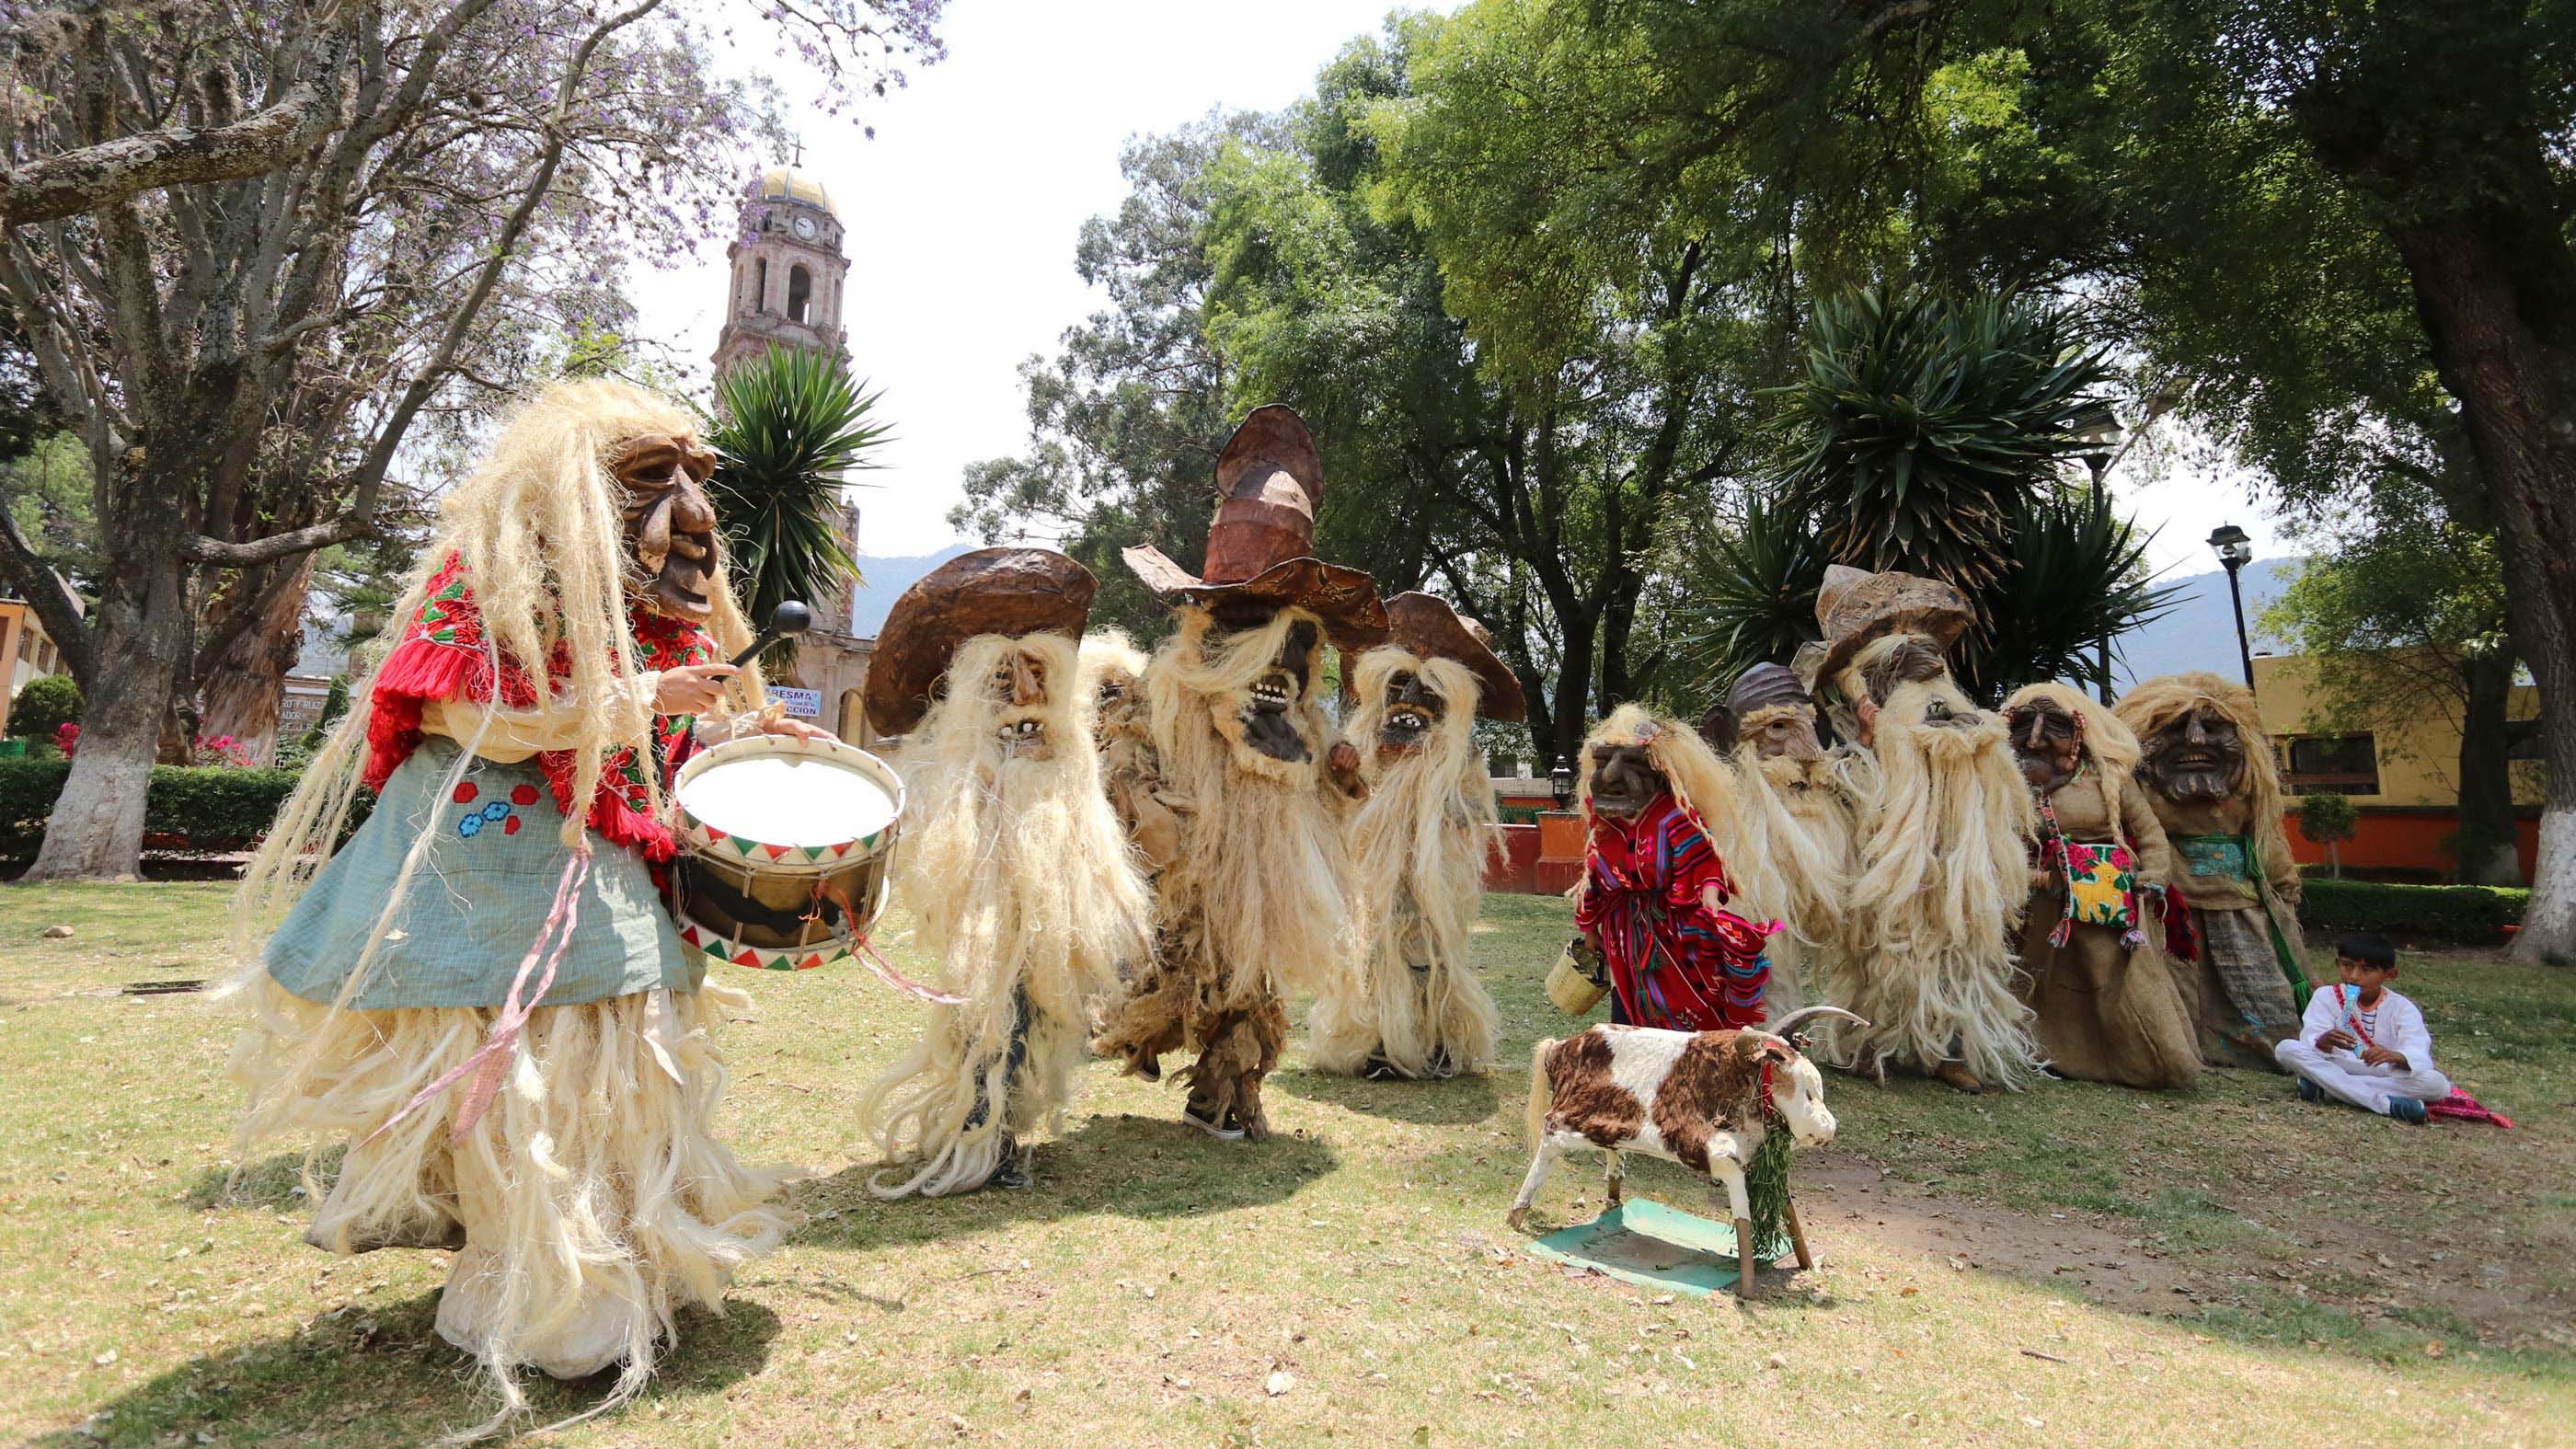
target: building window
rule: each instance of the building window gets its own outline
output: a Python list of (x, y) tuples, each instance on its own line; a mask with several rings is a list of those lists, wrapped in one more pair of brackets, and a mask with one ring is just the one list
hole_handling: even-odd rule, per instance
[(2333, 793), (2352, 795), (2380, 794), (2374, 735), (2366, 732), (2354, 734), (2288, 737), (2284, 742), (2285, 769), (2284, 781), (2292, 794)]
[(786, 314), (790, 320), (800, 323), (806, 323), (811, 291), (811, 275), (805, 267), (798, 265), (791, 268), (789, 280)]
[(767, 287), (768, 259), (764, 257), (756, 260), (756, 278), (754, 296), (751, 310), (756, 311), (765, 310)]

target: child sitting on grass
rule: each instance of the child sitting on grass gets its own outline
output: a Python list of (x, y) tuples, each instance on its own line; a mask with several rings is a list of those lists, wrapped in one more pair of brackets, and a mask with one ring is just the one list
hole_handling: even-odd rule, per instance
[(2428, 1105), (2449, 1095), (2452, 1084), (2433, 1064), (2430, 1037), (2421, 1012), (2412, 1001), (2387, 987), (2399, 972), (2396, 949), (2386, 936), (2368, 932), (2347, 935), (2336, 943), (2336, 964), (2342, 984), (2317, 991), (2308, 1002), (2299, 1038), (2276, 1044), (2275, 1059), (2298, 1078), (2299, 1097), (2309, 1101), (2338, 1100), (2418, 1125), (2429, 1122)]

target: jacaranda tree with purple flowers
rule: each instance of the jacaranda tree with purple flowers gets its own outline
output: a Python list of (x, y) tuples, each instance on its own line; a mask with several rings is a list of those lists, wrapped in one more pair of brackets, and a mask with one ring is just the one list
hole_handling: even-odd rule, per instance
[[(139, 851), (148, 773), (167, 724), (186, 740), (207, 674), (308, 575), (312, 550), (369, 535), (381, 503), (415, 489), (475, 421), (546, 363), (554, 338), (625, 322), (624, 265), (673, 260), (733, 217), (733, 189), (760, 146), (782, 135), (765, 87), (720, 74), (714, 61), (738, 8), (721, 0), (79, 0), (12, 9), (9, 86), (0, 96), (0, 297), (19, 321), (0, 369), (39, 377), (42, 403), (83, 440), (92, 467), (103, 586), (87, 614), (0, 508), (0, 580), (31, 601), (85, 692), (81, 747), (30, 878), (130, 877)], [(760, 34), (823, 75), (833, 113), (859, 108), (939, 53), (940, 0), (759, 0)]]

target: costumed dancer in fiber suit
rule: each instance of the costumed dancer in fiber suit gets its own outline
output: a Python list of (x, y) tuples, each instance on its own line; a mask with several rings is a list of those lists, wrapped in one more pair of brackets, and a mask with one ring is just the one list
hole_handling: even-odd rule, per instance
[(1769, 969), (1763, 944), (1778, 922), (1755, 923), (1731, 908), (1737, 887), (1712, 841), (1736, 835), (1736, 781), (1705, 740), (1688, 727), (1632, 704), (1619, 706), (1585, 741), (1578, 799), (1588, 828), (1584, 874), (1577, 888), (1575, 924), (1606, 964), (1616, 1023), (1684, 1031), (1730, 1030), (1760, 1024)]
[[(715, 462), (682, 406), (612, 382), (553, 386), (512, 415), (483, 465), (443, 501), (441, 523), (399, 605), (400, 638), (296, 791), (249, 871), (236, 905), (236, 945), (246, 959), (281, 911), (286, 918), (233, 991), (252, 1014), (231, 1062), (249, 1097), (244, 1147), (286, 1135), (351, 1144), (334, 1181), (306, 1183), (316, 1213), (306, 1239), (341, 1254), (394, 1246), (458, 1248), (435, 1319), (440, 1336), (480, 1360), (503, 1401), (491, 1431), (525, 1407), (514, 1374), (525, 1366), (568, 1379), (623, 1365), (601, 1412), (641, 1390), (682, 1306), (717, 1307), (731, 1272), (776, 1243), (786, 1221), (763, 1203), (788, 1174), (743, 1167), (711, 1131), (725, 1076), (714, 1032), (746, 998), (703, 978), (704, 956), (682, 944), (647, 868), (675, 850), (661, 813), (665, 773), (720, 726), (693, 723), (735, 671), (720, 661), (751, 642), (724, 575), (703, 483)], [(363, 786), (378, 796), (364, 826), (315, 873)], [(738, 723), (803, 736), (823, 732), (743, 712)]]
[(1357, 702), (1346, 735), (1357, 748), (1369, 794), (1349, 824), (1360, 914), (1368, 935), (1367, 951), (1328, 978), (1309, 1015), (1310, 1055), (1318, 1070), (1375, 1079), (1445, 1078), (1486, 1069), (1495, 1060), (1500, 1034), (1499, 1010), (1469, 960), (1469, 939), (1484, 892), (1483, 865), (1499, 845), (1495, 791), (1472, 735), (1475, 717), (1518, 721), (1526, 710), (1521, 684), (1493, 652), (1481, 627), (1430, 594), (1409, 591), (1386, 602), (1393, 639), (1359, 657), (1354, 680)]
[(1882, 1075), (1891, 1064), (1915, 1069), (1968, 1093), (1989, 1084), (2012, 1089), (2039, 1065), (2029, 1009), (2014, 995), (2011, 943), (2027, 899), (2028, 846), (2036, 828), (2033, 808), (2000, 716), (1976, 709), (1949, 673), (1944, 654), (1974, 619), (1966, 597), (1946, 582), (1892, 571), (1873, 574), (1830, 566), (1816, 607), (1824, 638), (1815, 678), (1835, 686), (1850, 714), (1836, 724), (1868, 750), (1870, 768), (1854, 772), (1872, 787), (1861, 810), (1851, 887), (1858, 951), (1813, 974), (1807, 985), (1820, 1001), (1846, 1008), (1870, 1025), (1828, 1020), (1814, 1034), (1816, 1054), (1845, 1069)]
[(1282, 996), (1290, 984), (1313, 989), (1362, 948), (1351, 903), (1351, 867), (1342, 819), (1362, 791), (1357, 750), (1336, 739), (1320, 698), (1321, 652), (1327, 640), (1351, 656), (1384, 641), (1387, 620), (1368, 575), (1309, 557), (1323, 479), (1311, 436), (1293, 410), (1274, 404), (1253, 411), (1229, 441), (1216, 466), (1219, 505), (1209, 533), (1205, 578), (1192, 575), (1149, 546), (1125, 550), (1127, 564), (1178, 613), (1178, 629), (1157, 649), (1142, 679), (1152, 754), (1129, 759), (1153, 778), (1111, 778), (1112, 797), (1154, 801), (1174, 816), (1176, 841), (1170, 857), (1154, 860), (1158, 948), (1096, 1043), (1137, 1075), (1157, 1080), (1164, 1053), (1195, 1049), (1184, 1120), (1223, 1139), (1267, 1136), (1260, 1085), (1275, 1065), (1289, 1028)]
[(2004, 715), (2041, 820), (2022, 939), (2020, 992), (2036, 1013), (2035, 1033), (2052, 1069), (2065, 1077), (2147, 1088), (2189, 1085), (2202, 1065), (2191, 1016), (2172, 965), (2161, 948), (2163, 900), (2174, 862), (2162, 827), (2135, 773), (2141, 750), (2135, 736), (2089, 696), (2061, 684), (2028, 685), (2005, 701)]
[[(1124, 632), (1113, 628), (1095, 632), (1082, 639), (1078, 661), (1078, 685), (1083, 698), (1090, 702), (1092, 727), (1109, 799), (1150, 885), (1179, 850), (1180, 817), (1154, 793), (1160, 776), (1141, 682), (1149, 661)], [(1122, 980), (1134, 973), (1122, 970)]]
[(964, 1002), (934, 1005), (919, 1041), (861, 1094), (858, 1119), (895, 1168), (874, 1175), (869, 1188), (882, 1199), (1028, 1186), (1028, 1135), (1059, 1120), (1088, 1054), (1089, 1008), (1116, 985), (1119, 965), (1141, 957), (1151, 934), (1151, 905), (1119, 821), (1106, 798), (1077, 665), (1077, 644), (1097, 583), (1078, 562), (1048, 549), (990, 548), (958, 556), (915, 583), (892, 606), (870, 662), (863, 703), (875, 731), (905, 737), (900, 753), (910, 814), (893, 884), (915, 915), (921, 944), (940, 962), (938, 985)]
[(2278, 1071), (2272, 1045), (2297, 1034), (2309, 986), (2303, 967), (2305, 947), (2297, 912), (2303, 888), (2288, 847), (2277, 768), (2252, 690), (2211, 673), (2191, 672), (2153, 678), (2134, 687), (2115, 707), (2116, 716), (2139, 738), (2144, 754), (2141, 776), (2177, 859), (2167, 923), (2169, 944), (2197, 1025), (2201, 1055), (2208, 1064)]
[(1869, 756), (1853, 747), (1826, 748), (1818, 733), (1818, 716), (1810, 696), (1791, 669), (1774, 662), (1748, 668), (1703, 719), (1700, 734), (1735, 765), (1740, 783), (1733, 838), (1719, 842), (1748, 910), (1784, 924), (1767, 942), (1770, 974), (1765, 1000), (1766, 1014), (1775, 1021), (1803, 1005), (1810, 973), (1847, 974), (1840, 962), (1854, 950), (1849, 892), (1861, 800), (1872, 784)]

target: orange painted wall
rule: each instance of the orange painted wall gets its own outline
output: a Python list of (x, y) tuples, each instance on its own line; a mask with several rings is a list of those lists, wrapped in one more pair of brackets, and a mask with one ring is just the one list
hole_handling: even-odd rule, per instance
[[(2424, 870), (2447, 876), (2457, 867), (2455, 857), (2443, 842), (2458, 830), (2458, 811), (2439, 807), (2407, 808), (2360, 808), (2354, 839), (2339, 843), (2339, 857), (2345, 868)], [(2286, 822), (2293, 859), (2302, 864), (2324, 865), (2328, 858), (2324, 847), (2307, 840), (2300, 830), (2297, 814), (2289, 811)], [(2538, 819), (2516, 818), (2517, 848), (2525, 878), (2529, 880), (2536, 867)]]

